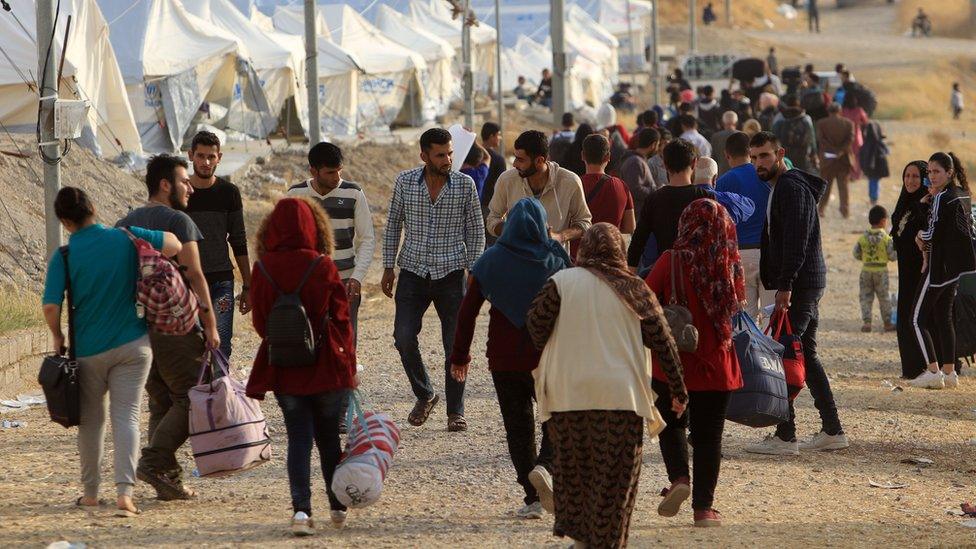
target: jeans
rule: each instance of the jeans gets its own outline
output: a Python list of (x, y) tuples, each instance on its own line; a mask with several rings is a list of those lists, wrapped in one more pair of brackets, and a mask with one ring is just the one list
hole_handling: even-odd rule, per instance
[[(722, 440), (726, 411), (731, 391), (689, 391), (689, 400), (686, 412), (680, 418), (671, 410), (672, 398), (668, 384), (653, 379), (652, 387), (657, 395), (656, 406), (667, 425), (659, 435), (659, 443), (670, 483), (683, 477), (692, 479), (692, 507), (696, 510), (712, 509), (715, 489), (718, 481), (722, 456)], [(694, 452), (693, 457), (693, 478), (689, 471), (688, 434), (689, 425)]]
[[(819, 320), (819, 301), (824, 293), (824, 289), (793, 289), (789, 309), (789, 319), (795, 334), (799, 335), (801, 339), (805, 364), (806, 383), (822, 421), (822, 430), (829, 435), (835, 435), (843, 432), (827, 375), (817, 354), (817, 343), (816, 339)], [(789, 402), (790, 419), (777, 426), (776, 433), (777, 437), (785, 441), (792, 441), (796, 438), (794, 401)]]
[(210, 284), (209, 288), (213, 310), (215, 315), (218, 334), (221, 340), (220, 349), (229, 360), (232, 350), (233, 325), (235, 304), (234, 281), (218, 281)]
[(876, 178), (868, 178), (868, 188), (869, 198), (872, 204), (876, 203), (879, 199), (880, 193), (880, 179)]
[(448, 414), (464, 414), (463, 396), (465, 384), (454, 380), (450, 374), (449, 356), (452, 349), (457, 317), (464, 290), (464, 274), (462, 270), (455, 271), (440, 279), (423, 277), (405, 270), (401, 270), (395, 294), (394, 342), (416, 399), (429, 400), (435, 395), (427, 370), (420, 352), (418, 336), (422, 328), (424, 314), (433, 303), (441, 323), (441, 332), (444, 355), (445, 388)]
[(311, 455), (313, 443), (318, 448), (321, 466), (331, 510), (346, 510), (332, 491), (332, 479), (341, 455), (341, 446), (339, 428), (341, 401), (348, 396), (349, 390), (339, 390), (310, 395), (289, 395), (274, 393), (283, 414), (288, 440), (287, 467), (293, 511), (306, 513), (311, 517)]
[(535, 466), (540, 465), (552, 472), (553, 451), (547, 430), (543, 424), (541, 446), (537, 455), (536, 450), (535, 417), (533, 406), (535, 396), (534, 379), (531, 372), (492, 372), (491, 377), (495, 388), (504, 425), (509, 453), (517, 475), (517, 481), (523, 488), (526, 494), (524, 499), (525, 505), (540, 501), (537, 492), (528, 479), (529, 474)]

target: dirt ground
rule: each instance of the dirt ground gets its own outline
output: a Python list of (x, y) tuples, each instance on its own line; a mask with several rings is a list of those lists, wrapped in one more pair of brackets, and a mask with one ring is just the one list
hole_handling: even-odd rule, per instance
[[(427, 425), (414, 429), (405, 422), (413, 398), (392, 342), (393, 307), (376, 286), (381, 268), (377, 257), (370, 273), (360, 319), (360, 361), (366, 366), (362, 383), (376, 409), (390, 412), (403, 428), (403, 440), (379, 504), (351, 513), (345, 531), (321, 530), (315, 538), (295, 539), (287, 533), (290, 505), (284, 461), (285, 439), (281, 413), (272, 400), (264, 404), (274, 440), (275, 460), (251, 471), (224, 479), (188, 479), (201, 496), (193, 502), (165, 503), (154, 500), (152, 489), (140, 482), (135, 493), (144, 514), (135, 519), (113, 519), (109, 507), (88, 512), (71, 506), (80, 489), (74, 433), (47, 422), (42, 408), (3, 417), (26, 421), (26, 427), (0, 430), (0, 547), (39, 547), (58, 540), (84, 542), (90, 547), (153, 546), (502, 547), (558, 547), (567, 543), (551, 536), (552, 518), (522, 522), (513, 515), (522, 500), (506, 450), (503, 427), (483, 355), (488, 319), (484, 314), (476, 332), (474, 362), (466, 391), (469, 432), (447, 433), (443, 403), (438, 406)], [(894, 393), (885, 382), (903, 386), (894, 334), (861, 334), (857, 287), (858, 266), (849, 252), (866, 225), (866, 182), (852, 184), (852, 219), (843, 221), (832, 206), (822, 226), (830, 285), (821, 304), (820, 354), (827, 369), (852, 448), (834, 453), (802, 453), (798, 458), (749, 455), (742, 448), (766, 433), (729, 423), (726, 430), (723, 468), (714, 504), (725, 515), (722, 529), (694, 530), (688, 506), (675, 519), (660, 518), (655, 511), (666, 477), (656, 442), (646, 441), (640, 490), (630, 537), (632, 546), (976, 547), (976, 530), (961, 526), (961, 519), (946, 512), (976, 498), (976, 380), (969, 368), (958, 390), (933, 392), (908, 388)], [(794, 44), (827, 65), (846, 56), (850, 66), (882, 64), (884, 28), (875, 38), (849, 33), (856, 26), (886, 25), (878, 18), (893, 17), (882, 7), (872, 7), (838, 13), (825, 9), (823, 40), (764, 31), (735, 34), (718, 30), (705, 32), (702, 40)], [(370, 146), (360, 147), (347, 164), (347, 176), (366, 185), (380, 237), (392, 174), (417, 162), (413, 149)], [(287, 182), (303, 176), (300, 155), (275, 157), (255, 170), (244, 184), (252, 227)], [(885, 125), (895, 143), (892, 160), (893, 173), (908, 159), (927, 156), (934, 147), (907, 138), (941, 125), (952, 139), (964, 141), (967, 127), (944, 124), (894, 123)], [(430, 313), (421, 344), (436, 386), (443, 387), (437, 317)], [(233, 363), (242, 376), (258, 342), (246, 319), (239, 318)], [(807, 391), (798, 398), (799, 434), (814, 434), (820, 424)], [(319, 515), (328, 508), (322, 481), (313, 475), (313, 506)], [(899, 190), (896, 179), (884, 181), (881, 202), (892, 210)], [(111, 497), (111, 442), (107, 443), (102, 497)], [(926, 468), (900, 462), (911, 457), (925, 457), (935, 462)], [(971, 42), (936, 39), (954, 51), (971, 47)], [(855, 57), (844, 44), (873, 45), (862, 57)], [(903, 489), (872, 488), (870, 481), (907, 483)], [(185, 469), (194, 469), (188, 448), (180, 453)], [(915, 45), (897, 37), (892, 46), (906, 49)]]

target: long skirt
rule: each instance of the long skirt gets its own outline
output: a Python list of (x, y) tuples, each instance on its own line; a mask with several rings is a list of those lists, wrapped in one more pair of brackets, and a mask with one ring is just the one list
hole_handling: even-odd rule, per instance
[(630, 411), (587, 410), (553, 413), (547, 425), (555, 454), (553, 477), (555, 514), (554, 535), (567, 537), (595, 548), (626, 548), (631, 517), (637, 494), (643, 444), (643, 418)]

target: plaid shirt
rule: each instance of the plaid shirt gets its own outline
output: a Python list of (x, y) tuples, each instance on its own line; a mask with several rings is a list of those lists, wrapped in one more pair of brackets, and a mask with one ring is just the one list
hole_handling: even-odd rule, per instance
[[(485, 232), (480, 203), (475, 185), (470, 177), (455, 171), (451, 172), (436, 201), (432, 203), (424, 178), (424, 166), (402, 172), (396, 180), (389, 208), (387, 224), (383, 237), (383, 268), (392, 268), (396, 265), (419, 276), (440, 279), (457, 270), (469, 269), (483, 251), (485, 243)], [(402, 248), (400, 248), (401, 232), (405, 233)]]

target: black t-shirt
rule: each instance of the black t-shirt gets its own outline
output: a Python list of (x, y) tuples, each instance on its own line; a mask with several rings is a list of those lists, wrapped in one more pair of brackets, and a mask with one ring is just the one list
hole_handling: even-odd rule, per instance
[(199, 243), (200, 258), (202, 269), (209, 283), (233, 280), (234, 267), (228, 249), (228, 241), (235, 257), (248, 255), (241, 194), (236, 186), (225, 179), (217, 177), (214, 185), (205, 189), (195, 189), (189, 199), (186, 211), (203, 233), (204, 240)]
[(648, 241), (652, 235), (656, 239), (658, 255), (671, 248), (677, 236), (678, 222), (683, 211), (689, 204), (698, 199), (710, 197), (708, 191), (700, 187), (692, 185), (686, 186), (676, 186), (666, 185), (656, 190), (647, 197), (643, 206), (628, 252), (628, 265), (637, 267)]

